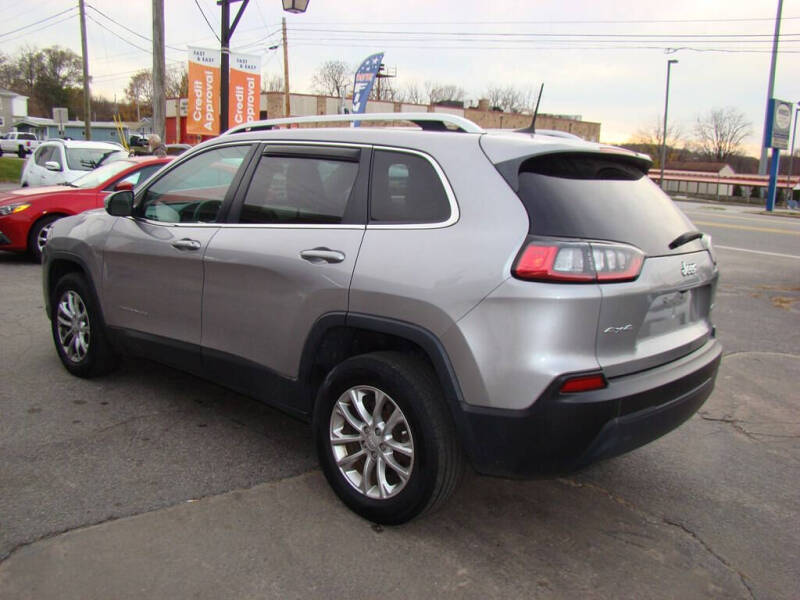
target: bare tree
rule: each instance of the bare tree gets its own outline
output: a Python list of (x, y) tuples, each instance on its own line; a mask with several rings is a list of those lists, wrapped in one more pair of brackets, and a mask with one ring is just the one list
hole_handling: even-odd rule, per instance
[(529, 87), (516, 87), (512, 85), (502, 87), (500, 86), (491, 86), (487, 88), (484, 95), (489, 101), (492, 108), (499, 108), (504, 111), (508, 112), (517, 113), (532, 112), (533, 108), (533, 90)]
[(262, 79), (261, 88), (262, 86), (262, 91), (274, 92), (277, 91), (284, 91), (284, 80), (283, 76), (274, 74), (267, 74)]
[(698, 117), (694, 127), (695, 143), (697, 150), (708, 158), (713, 160), (724, 161), (729, 157), (740, 153), (742, 143), (751, 132), (751, 124), (746, 118), (744, 113), (734, 107), (714, 108), (704, 115)]
[(353, 69), (346, 63), (340, 60), (330, 60), (322, 63), (317, 69), (312, 77), (312, 84), (316, 92), (330, 96), (341, 97), (345, 91), (345, 87), (349, 84), (351, 85), (354, 74)]
[(188, 97), (188, 71), (185, 65), (180, 65), (166, 70), (165, 93), (167, 97)]
[(416, 104), (421, 104), (424, 102), (423, 97), (423, 93), (420, 89), (418, 83), (415, 81), (405, 82), (398, 94), (398, 101)]
[(152, 71), (149, 69), (142, 69), (132, 76), (125, 90), (125, 94), (131, 104), (136, 105), (137, 119), (151, 114), (153, 87), (153, 82)]
[[(653, 159), (655, 167), (660, 167), (660, 151), (662, 143), (663, 129), (663, 117), (659, 115), (653, 119), (649, 126), (642, 127), (636, 131), (631, 139), (630, 143), (641, 147), (640, 151), (647, 153)], [(668, 124), (666, 144), (667, 148), (667, 162), (674, 160), (679, 160), (685, 149), (685, 141), (680, 127), (676, 124)]]
[(427, 99), (429, 104), (441, 102), (452, 101), (458, 102), (463, 101), (466, 94), (463, 88), (450, 84), (440, 84), (431, 81), (427, 81), (424, 86)]
[(392, 77), (384, 77), (379, 80), (377, 78), (370, 94), (370, 100), (383, 101), (402, 101), (402, 93), (396, 88)]

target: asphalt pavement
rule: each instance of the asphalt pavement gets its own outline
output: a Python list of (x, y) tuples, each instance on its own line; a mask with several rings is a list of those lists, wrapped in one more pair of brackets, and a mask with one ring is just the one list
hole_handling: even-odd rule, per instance
[(512, 481), (469, 474), (453, 500), (440, 511), (401, 527), (381, 528), (356, 517), (337, 500), (318, 471), (307, 426), (240, 395), (147, 361), (125, 360), (120, 371), (99, 380), (74, 379), (64, 371), (55, 355), (42, 305), (39, 267), (19, 257), (0, 254), (0, 362), (5, 370), (0, 389), (0, 598), (35, 598), (408, 598), (440, 596), (464, 598), (800, 598), (800, 241), (800, 220), (759, 214), (756, 207), (680, 203), (699, 228), (712, 234), (722, 272), (713, 316), (725, 353), (714, 393), (698, 414), (676, 431), (639, 450), (558, 480)]

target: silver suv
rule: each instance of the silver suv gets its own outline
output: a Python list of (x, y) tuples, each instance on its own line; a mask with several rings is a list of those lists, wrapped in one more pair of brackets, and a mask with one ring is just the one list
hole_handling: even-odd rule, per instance
[(322, 469), (336, 493), (352, 510), (373, 521), (395, 525), (442, 504), (453, 492), (466, 462), (482, 473), (515, 476), (563, 472), (634, 449), (668, 432), (690, 417), (712, 392), (721, 353), (710, 318), (718, 271), (709, 242), (648, 178), (649, 158), (625, 150), (546, 134), (486, 132), (470, 121), (447, 114), (359, 115), (358, 120), (412, 121), (423, 131), (393, 127), (275, 129), (276, 124), (352, 120), (350, 115), (258, 122), (216, 138), (189, 151), (134, 192), (120, 191), (108, 197), (106, 211), (95, 211), (57, 221), (44, 252), (44, 294), (56, 349), (66, 369), (78, 376), (94, 376), (112, 369), (119, 353), (145, 356), (229, 386), (311, 422)]

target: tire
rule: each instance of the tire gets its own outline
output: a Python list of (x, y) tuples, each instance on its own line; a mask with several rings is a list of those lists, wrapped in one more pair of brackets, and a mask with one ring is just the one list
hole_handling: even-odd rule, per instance
[(107, 339), (105, 327), (94, 296), (83, 276), (76, 273), (68, 273), (59, 280), (54, 289), (51, 304), (51, 330), (56, 350), (63, 365), (71, 374), (81, 377), (92, 377), (105, 374), (113, 370), (118, 364), (118, 359)]
[(19, 158), (25, 158), (26, 154), (25, 148), (22, 146), (20, 146), (19, 145), (17, 154)]
[(32, 258), (38, 262), (42, 261), (42, 251), (50, 231), (54, 222), (61, 218), (61, 215), (50, 215), (42, 218), (34, 224), (30, 231), (28, 238), (28, 252)]
[[(314, 410), (313, 428), (318, 457), (325, 476), (339, 498), (356, 513), (373, 522), (389, 525), (398, 525), (442, 506), (455, 490), (463, 472), (464, 462), (451, 417), (444, 403), (435, 374), (428, 364), (412, 356), (391, 352), (380, 352), (353, 357), (341, 363), (330, 372), (320, 388)], [(382, 408), (375, 412), (380, 398)]]
[(0, 157), (4, 156), (3, 155), (3, 151), (1, 146), (0, 148)]

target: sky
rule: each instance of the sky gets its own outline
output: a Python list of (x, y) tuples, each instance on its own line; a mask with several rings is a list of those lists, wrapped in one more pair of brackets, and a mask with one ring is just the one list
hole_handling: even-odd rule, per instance
[[(484, 0), (310, 0), (306, 14), (295, 15), (283, 12), (280, 0), (251, 0), (232, 38), (231, 50), (261, 55), (263, 76), (282, 75), (283, 65), (280, 44), (280, 21), (285, 15), (287, 22), (291, 90), (312, 93), (312, 74), (326, 60), (342, 60), (354, 66), (371, 53), (385, 51), (384, 64), (397, 72), (396, 86), (414, 81), (421, 87), (428, 81), (461, 86), (470, 101), (484, 96), (488, 86), (514, 86), (535, 90), (544, 83), (541, 113), (581, 115), (584, 120), (601, 122), (601, 140), (610, 144), (628, 141), (640, 130), (652, 130), (663, 115), (667, 59), (676, 59), (670, 82), (669, 120), (689, 139), (696, 119), (713, 108), (736, 107), (752, 125), (745, 150), (757, 156), (762, 136), (777, 0), (644, 0), (499, 0), (491, 3)], [(152, 67), (151, 0), (87, 0), (88, 54), (93, 93), (122, 100), (129, 78), (139, 69)], [(0, 52), (14, 56), (25, 44), (40, 48), (57, 44), (81, 53), (77, 0), (0, 0)], [(220, 9), (214, 0), (164, 0), (168, 68), (186, 63), (188, 46), (219, 47)], [(800, 102), (800, 0), (784, 0), (774, 97)]]

